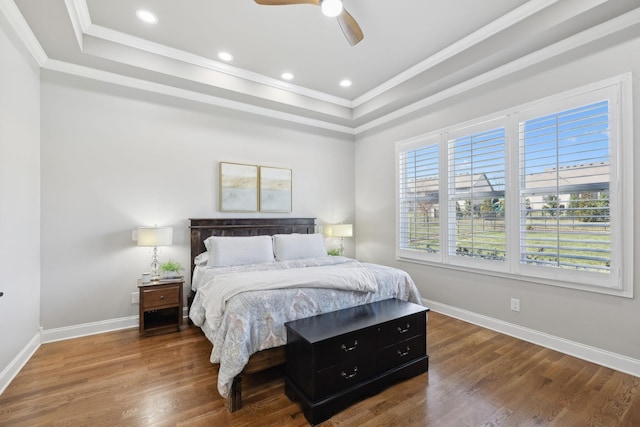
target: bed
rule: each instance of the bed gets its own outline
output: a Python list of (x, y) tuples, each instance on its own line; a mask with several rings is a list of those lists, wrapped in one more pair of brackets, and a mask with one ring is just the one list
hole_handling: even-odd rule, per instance
[(189, 298), (189, 320), (200, 327), (213, 346), (210, 361), (218, 366), (218, 391), (226, 401), (227, 408), (232, 412), (242, 407), (242, 377), (285, 363), (286, 335), (284, 322), (389, 298), (398, 298), (422, 305), (419, 292), (408, 274), (401, 270), (373, 264), (363, 263), (348, 258), (326, 256), (323, 237), (315, 232), (315, 218), (228, 219), (190, 219), (191, 238), (192, 288)]

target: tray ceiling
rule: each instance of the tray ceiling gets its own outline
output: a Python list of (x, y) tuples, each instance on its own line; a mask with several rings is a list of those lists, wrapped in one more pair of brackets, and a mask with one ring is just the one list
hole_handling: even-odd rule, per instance
[[(344, 5), (364, 31), (364, 40), (352, 48), (346, 41), (335, 19), (325, 17), (315, 5), (261, 6), (250, 0), (219, 1), (193, 0), (184, 3), (173, 0), (0, 0), (0, 5), (45, 69), (56, 70), (314, 126), (349, 134), (358, 134), (463, 90), (468, 85), (477, 85), (510, 71), (604, 36), (600, 33), (638, 26), (638, 0), (430, 0), (377, 1), (371, 0), (344, 0)], [(155, 25), (144, 23), (135, 16), (138, 9), (149, 10), (159, 18)], [(232, 53), (234, 59), (227, 63), (217, 58), (220, 51)], [(287, 82), (280, 77), (283, 72), (293, 73), (294, 79)], [(353, 84), (345, 88), (338, 83), (346, 78)]]

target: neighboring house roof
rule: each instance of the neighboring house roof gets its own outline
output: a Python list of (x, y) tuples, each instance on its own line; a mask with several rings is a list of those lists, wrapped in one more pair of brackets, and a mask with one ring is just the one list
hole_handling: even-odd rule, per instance
[[(484, 173), (477, 174), (467, 174), (457, 175), (455, 178), (455, 190), (458, 192), (464, 192), (469, 190), (472, 188), (477, 192), (492, 192), (494, 189), (490, 181)], [(428, 177), (426, 178), (420, 178), (416, 180), (408, 180), (406, 188), (408, 193), (413, 193), (417, 192), (420, 195), (427, 195), (431, 193), (437, 194), (439, 190), (439, 185), (438, 177)]]
[[(472, 188), (474, 195), (486, 193), (487, 197), (491, 197), (491, 193), (495, 191), (493, 186), (485, 173), (479, 173), (477, 174), (463, 174), (455, 176), (455, 193), (460, 194), (468, 194)], [(406, 190), (409, 196), (419, 198), (422, 202), (433, 203), (438, 201), (439, 196), (438, 177), (429, 177), (408, 181)]]
[(558, 188), (564, 192), (595, 191), (602, 188), (608, 188), (608, 183), (610, 179), (610, 167), (609, 162), (599, 162), (593, 163), (574, 165), (558, 168), (545, 169), (543, 172), (526, 175), (525, 182), (527, 189), (536, 189), (540, 192), (554, 192)]
[[(562, 191), (568, 193), (586, 191), (595, 191), (607, 188), (610, 177), (610, 162), (593, 163), (574, 165), (557, 168), (550, 168), (538, 173), (526, 175), (525, 180), (526, 188), (539, 193), (554, 193), (558, 188)], [(491, 193), (495, 191), (495, 187), (485, 173), (464, 174), (455, 176), (455, 193), (465, 193), (472, 189), (474, 193)], [(406, 192), (410, 195), (414, 195), (428, 199), (438, 199), (439, 185), (438, 177), (428, 177), (407, 181)]]

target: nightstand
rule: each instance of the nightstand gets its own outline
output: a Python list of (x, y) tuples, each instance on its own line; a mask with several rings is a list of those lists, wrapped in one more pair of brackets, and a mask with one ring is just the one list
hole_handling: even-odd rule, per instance
[(139, 291), (139, 333), (149, 334), (153, 332), (165, 332), (173, 329), (180, 331), (182, 323), (183, 301), (183, 287), (184, 281), (180, 279), (170, 281), (152, 282), (146, 284), (138, 283)]

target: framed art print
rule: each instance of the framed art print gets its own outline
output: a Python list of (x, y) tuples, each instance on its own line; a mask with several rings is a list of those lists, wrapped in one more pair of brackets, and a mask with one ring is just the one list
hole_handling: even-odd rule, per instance
[(258, 212), (258, 166), (220, 162), (219, 175), (220, 189), (219, 193), (220, 211), (229, 212)]
[(288, 169), (268, 167), (260, 167), (260, 212), (291, 212), (292, 208), (292, 170)]

